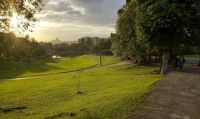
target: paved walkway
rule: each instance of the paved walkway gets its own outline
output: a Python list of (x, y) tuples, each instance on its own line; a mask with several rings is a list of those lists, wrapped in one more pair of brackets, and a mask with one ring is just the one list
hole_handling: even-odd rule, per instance
[(97, 64), (83, 68), (75, 70), (63, 72), (61, 72), (50, 74), (39, 75), (27, 77), (17, 78), (12, 78), (4, 79), (0, 79), (1, 80), (22, 80), (31, 79), (38, 78), (49, 77), (54, 76), (67, 74), (72, 73), (79, 72), (91, 69), (96, 67), (100, 65)]
[(151, 93), (146, 96), (146, 106), (143, 108), (135, 111), (127, 118), (130, 119), (200, 119), (200, 67), (190, 66), (183, 71), (185, 72), (177, 72), (179, 71), (170, 72), (164, 79), (159, 81), (154, 85), (152, 90)]

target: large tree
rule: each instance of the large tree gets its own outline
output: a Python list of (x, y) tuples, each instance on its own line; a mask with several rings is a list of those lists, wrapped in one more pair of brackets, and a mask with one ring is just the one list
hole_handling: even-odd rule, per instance
[(12, 32), (16, 32), (12, 30), (20, 31), (20, 33), (24, 32), (27, 30), (31, 30), (30, 28), (37, 20), (35, 16), (36, 12), (40, 11), (42, 8), (42, 0), (0, 0), (0, 59), (1, 63), (7, 61), (7, 62), (12, 61), (16, 61), (21, 59), (25, 59), (27, 57), (31, 57), (28, 55), (31, 55), (30, 50), (30, 45), (34, 42), (30, 42), (28, 38), (19, 38), (14, 35), (14, 33), (9, 33)]
[(112, 38), (113, 48), (114, 53), (133, 55), (139, 56), (142, 61), (145, 61), (146, 57), (153, 52), (161, 53), (163, 57), (162, 60), (161, 70), (161, 74), (165, 74), (167, 71), (171, 53), (176, 52), (178, 47), (186, 44), (194, 46), (199, 44), (200, 40), (200, 6), (199, 1), (193, 0), (127, 0), (127, 4), (123, 8), (118, 11), (119, 17), (117, 23), (117, 33), (110, 38)]
[(153, 45), (160, 48), (162, 52), (163, 56), (161, 71), (161, 75), (166, 73), (168, 69), (168, 65), (170, 57), (170, 52), (171, 52), (175, 51), (177, 47), (183, 44), (189, 44), (198, 43), (200, 39), (199, 34), (200, 34), (200, 30), (199, 19), (200, 21), (199, 13), (200, 15), (199, 7), (199, 3), (189, 0), (147, 0), (149, 1), (141, 2), (137, 10), (136, 24), (137, 41), (138, 43), (142, 42), (147, 42), (151, 45)]
[(137, 12), (138, 6), (138, 2), (136, 1), (127, 0), (127, 4), (121, 9), (118, 11), (118, 15), (119, 17), (117, 21), (116, 27), (117, 33), (114, 35), (113, 33), (111, 36), (113, 46), (112, 47), (114, 54), (120, 55), (124, 57), (134, 57), (136, 60), (138, 64), (145, 64), (149, 62), (149, 56), (147, 55), (150, 55), (154, 48), (153, 46), (152, 48), (148, 42), (137, 42), (136, 23)]

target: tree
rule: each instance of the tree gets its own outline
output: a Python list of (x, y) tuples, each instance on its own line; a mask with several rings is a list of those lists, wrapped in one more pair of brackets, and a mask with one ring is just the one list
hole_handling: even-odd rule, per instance
[(37, 59), (41, 58), (48, 57), (52, 56), (53, 52), (52, 50), (53, 48), (52, 44), (46, 43), (40, 43), (33, 39), (29, 38), (29, 36), (23, 37), (17, 37), (12, 33), (1, 33), (0, 31), (0, 64), (11, 63), (17, 63), (15, 64), (24, 63), (31, 63), (32, 58), (33, 59)]
[(11, 23), (10, 22), (11, 18), (15, 17), (19, 17), (22, 21), (20, 23), (22, 24), (20, 28), (22, 31), (26, 30), (31, 26), (33, 22), (37, 21), (36, 17), (34, 16), (36, 13), (36, 12), (41, 10), (43, 5), (42, 4), (42, 0), (0, 0), (0, 31), (3, 32), (10, 32)]
[[(1, 42), (1, 46), (6, 46), (6, 48), (4, 47), (0, 47), (0, 60), (9, 62), (12, 61), (16, 61), (16, 62), (26, 58), (26, 56), (29, 62), (31, 55), (33, 55), (30, 50), (31, 50), (31, 44), (33, 44), (28, 37), (23, 38), (19, 37), (17, 37), (12, 33), (10, 32), (16, 32), (12, 30), (17, 30), (18, 32), (16, 33), (21, 33), (27, 30), (31, 31), (30, 26), (34, 25), (34, 22), (38, 21), (37, 20), (35, 16), (36, 12), (41, 11), (42, 7), (43, 7), (42, 0), (0, 0), (0, 33), (1, 37), (0, 38)], [(19, 23), (14, 23), (17, 21)], [(35, 48), (38, 49), (39, 47)]]
[[(119, 55), (125, 58), (130, 57), (135, 57), (136, 60), (139, 65), (148, 63), (148, 56), (150, 53), (150, 51), (149, 44), (145, 42), (137, 42), (136, 31), (136, 19), (138, 4), (135, 0), (133, 1), (127, 0), (127, 4), (121, 9), (119, 10), (118, 14), (119, 18), (118, 18), (116, 27), (117, 33), (115, 34), (111, 34), (112, 44), (112, 49), (115, 55)], [(153, 49), (152, 47), (151, 49)]]
[(115, 55), (125, 56), (126, 58), (129, 54), (133, 54), (130, 52), (134, 51), (132, 49), (134, 45), (135, 36), (134, 23), (135, 9), (134, 5), (135, 5), (132, 1), (131, 4), (130, 4), (123, 6), (123, 8), (118, 11), (118, 15), (119, 17), (117, 21), (116, 27), (117, 33), (115, 34), (111, 34), (112, 44), (112, 49)]
[(100, 41), (96, 43), (94, 47), (93, 45), (92, 52), (93, 52), (97, 54), (112, 55), (111, 48), (111, 44), (112, 46), (111, 41), (110, 39), (103, 39), (103, 38), (99, 40)]
[(151, 54), (163, 55), (161, 69), (161, 74), (167, 73), (169, 61), (172, 54), (176, 54), (177, 50), (183, 45), (188, 45), (195, 46), (199, 47), (200, 39), (200, 6), (199, 1), (189, 0), (131, 0), (127, 0), (126, 4), (123, 8), (118, 11), (118, 16), (119, 16), (116, 27), (117, 33), (111, 35), (112, 43), (112, 49), (115, 54), (124, 56), (128, 57), (133, 55), (136, 56), (138, 64), (143, 64), (147, 62), (151, 59)]
[(15, 62), (23, 62), (30, 63), (31, 61), (31, 55), (32, 57), (31, 50), (31, 42), (29, 41), (29, 37), (27, 36), (25, 37), (15, 37), (14, 44), (14, 51), (12, 52), (13, 54), (12, 53), (13, 58), (12, 61)]
[(40, 45), (41, 49), (44, 51), (46, 56), (48, 57), (52, 57), (55, 53), (55, 51), (54, 51), (52, 43), (41, 42)]
[(31, 54), (30, 52), (32, 58), (41, 58), (47, 56), (46, 54), (46, 50), (45, 50), (43, 46), (42, 48), (42, 43), (37, 42), (35, 39), (30, 39), (30, 50)]
[(15, 36), (13, 34), (9, 33), (1, 33), (0, 31), (0, 62), (2, 63), (6, 61), (11, 61), (12, 59), (12, 53), (14, 50), (14, 46)]
[(170, 53), (176, 50), (176, 48), (182, 44), (193, 43), (199, 42), (199, 36), (200, 30), (199, 25), (195, 26), (194, 24), (200, 24), (196, 21), (200, 20), (199, 17), (199, 6), (196, 2), (187, 0), (183, 1), (179, 0), (174, 1), (170, 0), (147, 0), (149, 1), (141, 2), (137, 10), (136, 25), (136, 32), (137, 42), (139, 43), (143, 43), (145, 42), (160, 48), (162, 52), (163, 56), (161, 71), (161, 75), (167, 73), (168, 68), (168, 64), (170, 57)]

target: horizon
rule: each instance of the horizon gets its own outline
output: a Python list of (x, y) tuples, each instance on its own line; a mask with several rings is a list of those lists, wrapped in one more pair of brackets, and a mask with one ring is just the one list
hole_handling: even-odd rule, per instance
[[(56, 40), (63, 42), (78, 42), (79, 39), (88, 37), (91, 38), (97, 38), (104, 39), (108, 39), (110, 37), (105, 37), (91, 36), (85, 36), (81, 37), (76, 40), (63, 40), (59, 39), (59, 37), (53, 39), (48, 41), (38, 41), (41, 42), (49, 42), (50, 43), (54, 41), (58, 41)], [(35, 39), (36, 41), (38, 40), (36, 39)]]
[(73, 0), (75, 1), (69, 0), (61, 0), (57, 1), (51, 0), (45, 0), (44, 3), (45, 5), (43, 9), (40, 13), (36, 14), (36, 16), (40, 21), (36, 23), (36, 25), (33, 32), (31, 34), (30, 32), (30, 37), (34, 38), (38, 41), (48, 42), (53, 40), (57, 38), (57, 37), (62, 41), (76, 41), (80, 38), (88, 36), (91, 37), (98, 37), (107, 38), (111, 35), (109, 34), (115, 32), (115, 25), (117, 18), (117, 11), (125, 4), (124, 0), (120, 1), (114, 0), (100, 0), (102, 1), (96, 0), (91, 1), (87, 0)]

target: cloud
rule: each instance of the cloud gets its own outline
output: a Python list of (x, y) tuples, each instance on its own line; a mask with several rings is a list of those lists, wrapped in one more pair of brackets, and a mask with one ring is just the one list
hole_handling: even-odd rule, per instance
[[(46, 22), (54, 24), (62, 24), (62, 28), (57, 29), (57, 31), (67, 32), (73, 34), (77, 34), (70, 31), (72, 31), (76, 32), (79, 31), (77, 36), (84, 35), (93, 34), (95, 35), (108, 37), (110, 33), (105, 33), (107, 32), (111, 32), (114, 30), (115, 22), (117, 18), (117, 10), (123, 6), (125, 0), (46, 0), (44, 1), (45, 5), (44, 10), (39, 14), (37, 15), (42, 22)], [(38, 28), (39, 30), (43, 29), (47, 30), (44, 32), (47, 32), (49, 28), (53, 28), (55, 26), (49, 26), (45, 28)], [(70, 40), (75, 40), (76, 36), (73, 37), (75, 38)], [(57, 37), (56, 34), (55, 32), (55, 37)], [(63, 35), (60, 37), (64, 37)]]

